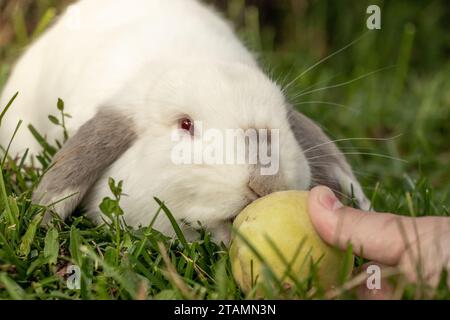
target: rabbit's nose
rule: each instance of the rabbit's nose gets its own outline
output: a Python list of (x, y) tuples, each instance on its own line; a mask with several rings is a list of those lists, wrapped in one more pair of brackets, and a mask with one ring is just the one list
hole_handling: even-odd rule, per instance
[(261, 197), (261, 196), (250, 187), (250, 185), (248, 185), (248, 192), (246, 194), (246, 198), (251, 202)]
[(255, 152), (248, 154), (249, 158), (252, 156), (257, 159), (256, 164), (252, 164), (250, 167), (250, 174), (248, 183), (248, 187), (253, 195), (256, 195), (257, 198), (265, 196), (273, 192), (283, 190), (283, 185), (280, 172), (277, 164), (277, 170), (273, 171), (269, 170), (272, 166), (272, 161), (279, 158), (279, 149), (277, 146), (274, 151), (271, 146), (274, 146), (271, 135), (265, 131), (266, 134), (258, 134), (254, 136), (257, 140), (257, 150), (251, 150), (248, 147), (248, 152)]
[(262, 197), (274, 192), (277, 191), (283, 190), (283, 185), (282, 187), (281, 179), (279, 174), (273, 175), (261, 175), (258, 166), (256, 166), (250, 175), (248, 183), (248, 187), (256, 197)]

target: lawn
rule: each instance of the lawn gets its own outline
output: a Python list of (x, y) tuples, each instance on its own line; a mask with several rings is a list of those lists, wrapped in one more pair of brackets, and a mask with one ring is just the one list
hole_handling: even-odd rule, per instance
[[(213, 1), (236, 26), (237, 31), (247, 46), (257, 53), (262, 67), (281, 85), (295, 80), (287, 93), (289, 99), (297, 108), (320, 124), (346, 154), (372, 203), (375, 210), (413, 216), (434, 215), (450, 216), (450, 6), (447, 1), (304, 1), (300, 0), (282, 1), (231, 0), (227, 1)], [(55, 151), (46, 145), (35, 167), (27, 167), (21, 159), (12, 159), (6, 155), (7, 146), (1, 146), (0, 159), (0, 299), (168, 299), (177, 298), (200, 299), (245, 299), (232, 277), (227, 248), (212, 242), (209, 233), (199, 230), (199, 240), (188, 244), (181, 233), (172, 240), (149, 227), (138, 230), (120, 227), (120, 182), (111, 180), (111, 197), (100, 204), (103, 212), (114, 220), (111, 225), (94, 226), (82, 212), (48, 230), (37, 227), (44, 208), (30, 202), (32, 191)], [(4, 84), (14, 62), (25, 46), (45, 30), (69, 1), (62, 0), (0, 1), (0, 89)], [(289, 293), (276, 286), (266, 292), (268, 298), (325, 298), (326, 292), (310, 289), (315, 280), (313, 276)], [(381, 8), (381, 30), (367, 30), (366, 25), (366, 7), (377, 3)], [(71, 288), (67, 268), (73, 264), (79, 266), (82, 275), (80, 290)], [(406, 299), (423, 298), (420, 290), (413, 286), (407, 286), (401, 296)], [(450, 299), (450, 291), (441, 286), (432, 298)], [(5, 106), (0, 106), (0, 118), (14, 112), (14, 102), (4, 115)], [(355, 293), (350, 289), (336, 298), (355, 298)], [(162, 205), (159, 214), (171, 214), (170, 209)], [(356, 259), (356, 268), (364, 261)], [(55, 101), (55, 115), (60, 114)], [(19, 130), (28, 130), (23, 124)]]

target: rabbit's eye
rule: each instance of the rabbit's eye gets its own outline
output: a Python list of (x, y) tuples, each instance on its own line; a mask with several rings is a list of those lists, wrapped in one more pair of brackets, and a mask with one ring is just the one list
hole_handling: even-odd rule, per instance
[(183, 130), (187, 131), (192, 135), (193, 135), (194, 129), (194, 124), (193, 124), (191, 119), (187, 118), (183, 118), (179, 120), (179, 128)]

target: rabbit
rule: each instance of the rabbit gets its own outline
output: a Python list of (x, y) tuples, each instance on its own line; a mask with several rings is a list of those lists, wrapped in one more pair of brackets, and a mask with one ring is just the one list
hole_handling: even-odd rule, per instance
[[(59, 96), (65, 101), (65, 111), (72, 116), (66, 123), (70, 138), (55, 156), (49, 170), (43, 176), (33, 195), (33, 200), (49, 207), (42, 223), (49, 224), (54, 213), (64, 220), (80, 205), (86, 209), (86, 215), (99, 224), (105, 220), (98, 207), (103, 198), (112, 195), (107, 184), (110, 177), (123, 181), (123, 195), (120, 202), (126, 224), (136, 227), (149, 225), (159, 207), (152, 197), (160, 198), (171, 211), (188, 239), (195, 239), (199, 222), (219, 241), (229, 242), (231, 224), (235, 216), (252, 201), (275, 191), (294, 189), (307, 190), (318, 184), (330, 186), (339, 195), (353, 193), (361, 208), (368, 208), (370, 204), (349, 165), (336, 146), (316, 123), (292, 108), (280, 86), (263, 72), (255, 56), (241, 43), (228, 22), (212, 8), (196, 0), (81, 0), (71, 5), (43, 35), (30, 45), (16, 64), (2, 93), (0, 101), (3, 107), (16, 92), (20, 92), (0, 127), (0, 144), (7, 145), (20, 118), (26, 124), (31, 123), (51, 141), (59, 137), (61, 131), (47, 120), (47, 116), (52, 113)], [(277, 129), (279, 133), (279, 169), (275, 175), (262, 175), (257, 164), (176, 164), (171, 158), (174, 131), (183, 136), (183, 142), (198, 139), (193, 130), (199, 120), (205, 129), (225, 130), (229, 128)], [(28, 148), (33, 155), (40, 151), (37, 143), (28, 130), (19, 130), (10, 150), (10, 155), (19, 156)], [(152, 227), (170, 236), (175, 234), (165, 214), (159, 214)], [(309, 159), (319, 157), (320, 163)]]

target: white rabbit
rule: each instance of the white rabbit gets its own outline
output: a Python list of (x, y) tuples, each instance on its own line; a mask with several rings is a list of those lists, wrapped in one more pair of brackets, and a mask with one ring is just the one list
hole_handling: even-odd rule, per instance
[[(239, 41), (228, 24), (210, 8), (194, 0), (81, 0), (71, 6), (49, 30), (28, 48), (15, 67), (4, 89), (0, 102), (3, 107), (16, 91), (20, 92), (0, 127), (0, 144), (7, 144), (19, 119), (32, 124), (51, 141), (60, 136), (60, 129), (48, 122), (47, 115), (53, 113), (58, 96), (65, 101), (66, 111), (73, 117), (66, 123), (71, 137), (54, 159), (54, 165), (44, 176), (35, 193), (35, 200), (52, 207), (62, 218), (66, 218), (80, 203), (95, 221), (103, 221), (98, 206), (102, 198), (109, 195), (108, 177), (123, 180), (124, 192), (121, 202), (126, 222), (131, 226), (148, 225), (158, 208), (154, 195), (164, 201), (176, 218), (189, 238), (194, 236), (198, 221), (212, 232), (217, 240), (227, 240), (230, 220), (245, 206), (254, 199), (274, 191), (286, 189), (307, 189), (316, 184), (324, 184), (349, 194), (351, 187), (361, 207), (368, 207), (368, 202), (344, 158), (316, 124), (290, 107), (279, 86), (263, 73), (252, 55)], [(172, 161), (173, 133), (185, 129), (184, 139), (198, 139), (191, 131), (193, 122), (201, 121), (204, 128), (222, 131), (236, 128), (279, 129), (279, 171), (274, 176), (264, 176), (251, 164), (177, 164)], [(40, 148), (26, 128), (21, 128), (9, 152), (13, 155), (22, 154), (27, 147), (35, 154)], [(154, 227), (167, 234), (174, 233), (165, 214), (160, 214)], [(321, 156), (320, 162), (307, 160)]]

